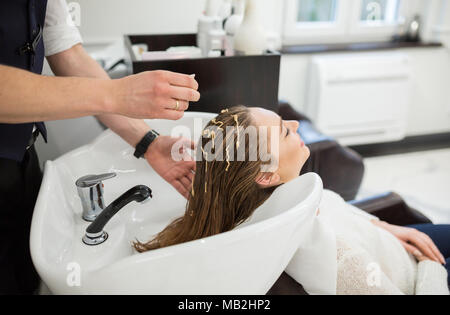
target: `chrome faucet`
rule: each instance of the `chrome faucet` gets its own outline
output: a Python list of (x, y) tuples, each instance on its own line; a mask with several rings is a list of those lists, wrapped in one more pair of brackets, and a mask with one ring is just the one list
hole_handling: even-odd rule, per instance
[(106, 173), (108, 174), (94, 175), (89, 175), (82, 177), (76, 181), (77, 188), (79, 197), (80, 197), (83, 209), (83, 219), (89, 222), (93, 222), (97, 217), (105, 208), (105, 204), (103, 196), (104, 191), (103, 188), (104, 188), (103, 181), (116, 177), (116, 173)]
[(152, 190), (144, 185), (139, 185), (132, 188), (119, 197), (114, 201), (100, 213), (96, 219), (87, 227), (86, 232), (83, 238), (83, 242), (87, 245), (91, 245), (92, 246), (101, 244), (107, 240), (108, 234), (104, 230), (105, 225), (111, 220), (113, 216), (117, 214), (121, 209), (133, 201), (144, 203), (148, 201), (152, 198)]

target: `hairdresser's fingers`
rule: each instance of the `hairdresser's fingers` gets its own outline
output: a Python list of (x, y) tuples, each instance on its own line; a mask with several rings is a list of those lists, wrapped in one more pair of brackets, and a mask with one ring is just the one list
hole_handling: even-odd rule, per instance
[(189, 75), (172, 72), (166, 72), (169, 83), (174, 86), (189, 88), (194, 90), (197, 91), (199, 87), (199, 85), (195, 78), (195, 75)]
[(181, 100), (174, 98), (172, 98), (166, 102), (165, 109), (168, 110), (184, 112), (185, 111), (189, 108), (189, 103), (186, 101)]
[(192, 141), (188, 139), (183, 137), (179, 137), (174, 140), (175, 142), (172, 147), (172, 151), (177, 152), (177, 153), (182, 155), (184, 161), (192, 161), (193, 159), (190, 153), (192, 151), (191, 147), (192, 145), (191, 143)]
[(196, 149), (196, 143), (193, 141), (187, 138), (180, 137), (179, 140), (183, 144), (182, 149), (183, 147), (184, 152), (188, 152)]
[(182, 150), (184, 150), (182, 154), (183, 160), (185, 164), (186, 173), (185, 175), (191, 174), (194, 172), (195, 172), (196, 167), (196, 163), (195, 159), (191, 153), (188, 150), (184, 149)]
[[(192, 173), (193, 169), (195, 171), (196, 162), (193, 160), (188, 160), (190, 161), (185, 161), (186, 165), (186, 168), (187, 172), (185, 173)], [(192, 159), (192, 156), (189, 157)]]
[(195, 167), (195, 162), (194, 158), (191, 153), (191, 150), (183, 144), (183, 146), (181, 149), (181, 153), (182, 159), (185, 163), (186, 161), (186, 168), (187, 168), (191, 169)]
[(176, 181), (173, 183), (173, 187), (183, 196), (184, 196), (187, 200), (189, 196), (189, 192), (188, 191), (180, 181)]
[(187, 190), (191, 189), (192, 181), (188, 179), (185, 175), (184, 177), (180, 178), (180, 181), (186, 190)]
[(181, 100), (189, 102), (196, 102), (200, 100), (200, 93), (197, 91), (193, 89), (182, 87), (175, 86), (171, 86), (169, 89), (169, 93), (170, 97), (175, 98), (173, 99)]
[(186, 176), (192, 184), (193, 181), (194, 179), (194, 174), (190, 171), (186, 173)]
[(179, 111), (168, 109), (166, 109), (166, 110), (162, 112), (161, 119), (175, 120), (179, 120), (180, 119), (184, 116), (184, 112), (183, 111)]

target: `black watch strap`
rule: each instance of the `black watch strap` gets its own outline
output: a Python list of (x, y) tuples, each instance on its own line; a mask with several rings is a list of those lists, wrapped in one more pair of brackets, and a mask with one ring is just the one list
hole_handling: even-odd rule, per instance
[(138, 159), (143, 157), (147, 151), (147, 150), (150, 145), (160, 134), (154, 130), (150, 130), (137, 145), (135, 150), (134, 155)]

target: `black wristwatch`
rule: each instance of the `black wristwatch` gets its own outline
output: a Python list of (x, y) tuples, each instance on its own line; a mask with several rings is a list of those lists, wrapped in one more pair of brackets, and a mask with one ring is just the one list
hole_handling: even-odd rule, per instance
[(147, 151), (147, 150), (150, 145), (160, 134), (154, 130), (152, 130), (146, 134), (141, 141), (137, 144), (136, 149), (134, 153), (134, 156), (139, 159), (143, 157)]

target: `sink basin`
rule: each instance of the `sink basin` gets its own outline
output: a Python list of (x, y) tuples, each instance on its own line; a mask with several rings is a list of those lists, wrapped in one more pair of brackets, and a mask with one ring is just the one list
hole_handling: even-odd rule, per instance
[[(288, 264), (298, 247), (299, 223), (302, 218), (317, 209), (322, 194), (322, 182), (316, 174), (307, 174), (277, 190), (271, 198), (257, 210), (251, 219), (235, 230), (210, 237), (140, 254), (132, 250), (131, 243), (137, 239), (145, 241), (161, 230), (170, 222), (184, 213), (186, 200), (154, 172), (144, 159), (138, 160), (134, 158), (132, 148), (108, 129), (93, 142), (46, 164), (43, 181), (33, 217), (30, 242), (33, 261), (43, 281), (53, 294), (265, 294), (271, 287)], [(139, 184), (148, 185), (153, 191), (153, 199), (144, 205), (132, 203), (119, 212), (104, 228), (110, 236), (105, 243), (97, 246), (87, 246), (81, 241), (88, 223), (82, 219), (82, 206), (74, 183), (77, 179), (88, 174), (116, 172), (118, 176), (105, 182), (105, 200), (107, 205), (128, 189)], [(149, 125), (164, 134), (185, 133), (191, 131), (196, 140), (200, 137), (202, 129), (214, 114), (190, 112), (178, 121), (148, 120)]]

